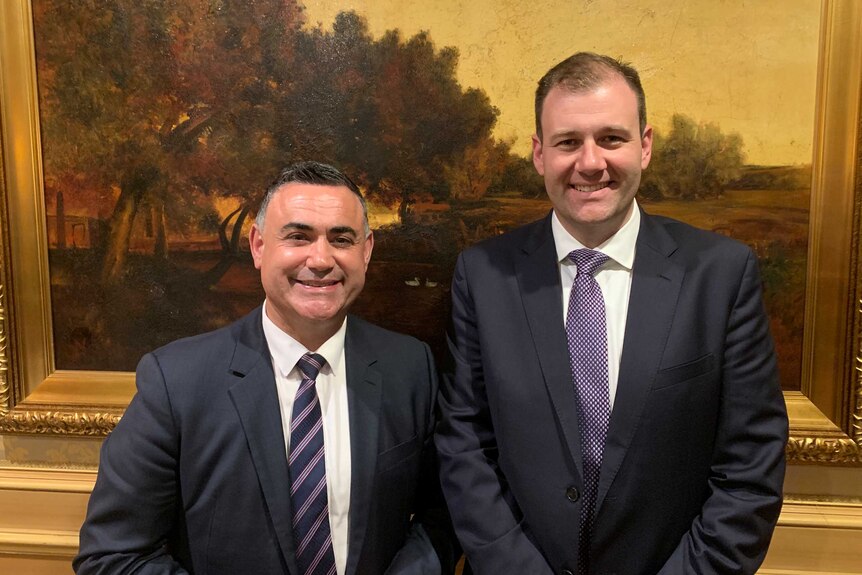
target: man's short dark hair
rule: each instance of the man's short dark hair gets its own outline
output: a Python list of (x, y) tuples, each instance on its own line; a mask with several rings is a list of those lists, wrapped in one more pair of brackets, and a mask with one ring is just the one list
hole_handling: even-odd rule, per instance
[(259, 207), (255, 221), (258, 228), (262, 230), (264, 226), (266, 210), (272, 198), (280, 187), (290, 183), (300, 183), (327, 186), (342, 186), (346, 187), (357, 196), (362, 206), (365, 232), (367, 236), (370, 232), (370, 227), (368, 222), (367, 205), (366, 201), (358, 187), (350, 178), (333, 166), (323, 163), (312, 161), (301, 161), (284, 168), (279, 175), (269, 186)]
[(615, 74), (623, 78), (637, 97), (640, 132), (642, 136), (646, 125), (646, 111), (645, 96), (638, 73), (630, 64), (610, 57), (589, 52), (579, 52), (558, 63), (539, 80), (535, 95), (535, 110), (536, 132), (541, 141), (542, 135), (541, 118), (544, 101), (553, 87), (562, 86), (574, 93), (587, 91), (598, 86)]

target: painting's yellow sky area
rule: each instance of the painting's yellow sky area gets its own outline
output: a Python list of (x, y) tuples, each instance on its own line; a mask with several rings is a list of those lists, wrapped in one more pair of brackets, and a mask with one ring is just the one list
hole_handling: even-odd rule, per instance
[(454, 46), (460, 50), (459, 80), (464, 87), (481, 87), (500, 110), (495, 136), (514, 139), (514, 151), (529, 155), (529, 137), (534, 131), (533, 94), (537, 80), (550, 67), (575, 51), (590, 50), (621, 58), (634, 64), (641, 74), (646, 93), (649, 122), (666, 134), (672, 113), (681, 112), (700, 122), (714, 122), (725, 132), (737, 132), (744, 138), (747, 164), (802, 164), (811, 162), (814, 125), (815, 88), (821, 0), (551, 0), (527, 2), (520, 0), (304, 0), (308, 25), (330, 29), (337, 12), (352, 9), (365, 16), (374, 37), (397, 27), (405, 38), (427, 29), (437, 47)]

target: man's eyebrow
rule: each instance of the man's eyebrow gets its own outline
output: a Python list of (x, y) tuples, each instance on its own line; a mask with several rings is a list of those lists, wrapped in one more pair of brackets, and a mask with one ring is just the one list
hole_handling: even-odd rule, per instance
[(329, 229), (329, 233), (334, 234), (347, 234), (351, 235), (355, 237), (358, 235), (355, 229), (349, 226), (336, 226)]
[(289, 222), (282, 226), (281, 230), (284, 231), (295, 230), (310, 231), (314, 229), (311, 225), (299, 222)]
[[(631, 132), (630, 128), (620, 124), (609, 124), (596, 129), (595, 133), (603, 134), (608, 133), (629, 133)], [(559, 138), (563, 137), (568, 138), (578, 138), (583, 137), (583, 132), (576, 129), (565, 129), (550, 134), (551, 137), (555, 138)]]
[(581, 135), (577, 130), (573, 130), (567, 129), (568, 130), (563, 130), (556, 132), (550, 133), (550, 136), (555, 138), (562, 137), (572, 137)]
[[(298, 230), (301, 231), (314, 231), (314, 226), (300, 222), (289, 222), (282, 226), (281, 231), (286, 232)], [(352, 226), (335, 226), (327, 230), (327, 234), (348, 234), (357, 237), (358, 235), (357, 231)]]

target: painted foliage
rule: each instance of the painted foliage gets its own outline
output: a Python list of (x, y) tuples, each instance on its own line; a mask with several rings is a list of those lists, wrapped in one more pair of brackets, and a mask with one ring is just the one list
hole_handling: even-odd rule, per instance
[(476, 241), (545, 215), (550, 207), (529, 159), (533, 88), (545, 69), (576, 50), (595, 50), (630, 60), (641, 70), (658, 141), (639, 199), (648, 211), (670, 215), (749, 243), (759, 255), (785, 389), (799, 388), (819, 12), (817, 2), (798, 0), (794, 15), (786, 2), (740, 3), (634, 1), (546, 2), (527, 11), (522, 2), (441, 0), (407, 8), (392, 0), (371, 3), (285, 0), (190, 0), (83, 2), (33, 0), (56, 357), (59, 369), (131, 370), (142, 353), (176, 338), (224, 325), (261, 303), (263, 294), (248, 251), (246, 232), (263, 191), (282, 166), (302, 158), (335, 163), (358, 182), (370, 199), (376, 244), (368, 281), (356, 311), (370, 320), (424, 339), (442, 357), (452, 269), (457, 252)]

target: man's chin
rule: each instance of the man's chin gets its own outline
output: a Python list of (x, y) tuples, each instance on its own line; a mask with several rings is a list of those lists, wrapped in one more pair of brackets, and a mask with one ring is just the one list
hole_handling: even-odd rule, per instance
[(318, 323), (325, 324), (339, 320), (345, 316), (344, 307), (333, 303), (326, 305), (317, 305), (307, 306), (298, 311), (298, 314), (302, 320), (312, 323)]

